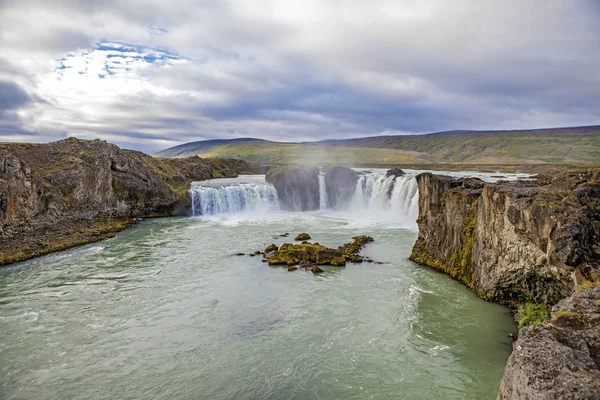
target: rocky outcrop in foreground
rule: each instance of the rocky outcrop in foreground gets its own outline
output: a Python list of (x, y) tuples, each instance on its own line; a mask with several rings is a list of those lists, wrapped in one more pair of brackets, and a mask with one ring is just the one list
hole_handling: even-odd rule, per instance
[(0, 265), (23, 260), (40, 255), (108, 237), (130, 225), (136, 218), (185, 214), (190, 207), (189, 186), (192, 181), (224, 177), (235, 177), (240, 172), (250, 169), (248, 164), (237, 160), (203, 159), (196, 157), (173, 159), (155, 158), (140, 152), (123, 149), (100, 140), (88, 141), (70, 138), (60, 141), (46, 144), (0, 143)]
[(552, 310), (552, 318), (549, 322), (538, 325), (526, 327), (520, 330), (518, 339), (513, 345), (513, 352), (508, 361), (498, 398), (499, 400), (518, 399), (545, 399), (549, 400), (564, 399), (600, 399), (600, 287), (594, 288), (583, 288), (577, 291), (570, 297), (559, 302)]
[[(414, 261), (446, 273), (463, 283), (485, 299), (509, 305), (524, 314), (523, 320), (541, 325), (522, 329), (505, 372), (499, 399), (598, 399), (598, 377), (600, 347), (598, 341), (599, 317), (598, 289), (573, 292), (576, 287), (594, 287), (600, 283), (600, 177), (598, 172), (561, 170), (557, 175), (541, 177), (536, 182), (513, 182), (485, 183), (477, 179), (456, 179), (427, 173), (417, 176), (419, 188), (419, 235), (410, 257)], [(547, 308), (558, 303), (553, 310), (551, 322), (544, 323)], [(532, 309), (540, 315), (525, 315)]]

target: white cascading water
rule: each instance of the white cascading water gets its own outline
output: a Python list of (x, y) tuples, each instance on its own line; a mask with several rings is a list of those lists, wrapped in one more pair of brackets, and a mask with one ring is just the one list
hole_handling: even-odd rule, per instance
[(206, 216), (225, 213), (232, 213), (244, 211), (254, 211), (274, 209), (279, 209), (277, 191), (272, 185), (265, 183), (252, 184), (240, 184), (226, 185), (218, 187), (198, 186), (192, 187), (190, 190), (192, 201), (192, 214), (195, 216)]
[(324, 174), (320, 173), (318, 177), (319, 181), (319, 205), (320, 210), (324, 210), (328, 208), (328, 197), (326, 187), (325, 178)]
[[(370, 172), (359, 177), (355, 187), (355, 192), (347, 204), (331, 204), (328, 198), (324, 174), (319, 174), (319, 207), (321, 211), (333, 209), (340, 211), (348, 210), (354, 214), (378, 215), (387, 218), (395, 216), (400, 217), (407, 217), (414, 221), (418, 214), (418, 202), (417, 183), (414, 176), (393, 177), (377, 172)], [(279, 201), (276, 189), (264, 181), (264, 176), (248, 176), (241, 178), (227, 179), (199, 182), (190, 189), (192, 204), (192, 216), (209, 216), (220, 214), (279, 210)]]
[(350, 209), (359, 211), (363, 210), (372, 211), (392, 211), (404, 216), (412, 216), (416, 217), (418, 213), (418, 189), (415, 177), (401, 177), (387, 176), (372, 173), (372, 174), (361, 175), (357, 181), (355, 193), (350, 204)]

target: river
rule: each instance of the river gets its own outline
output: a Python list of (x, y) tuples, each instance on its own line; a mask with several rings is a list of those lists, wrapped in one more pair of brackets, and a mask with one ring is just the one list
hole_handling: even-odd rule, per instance
[[(39, 258), (0, 269), (0, 398), (8, 399), (494, 399), (512, 346), (508, 334), (517, 330), (507, 308), (484, 301), (450, 278), (407, 260), (416, 237), (414, 190), (408, 178), (381, 189), (383, 178), (375, 173), (362, 178), (360, 195), (348, 207), (307, 212), (283, 212), (277, 208), (277, 197), (260, 176), (195, 184), (195, 213), (203, 216), (149, 220), (118, 234), (115, 238)], [(259, 256), (236, 256), (237, 252), (250, 253), (270, 245), (293, 241), (293, 236), (306, 231), (319, 243), (335, 247), (362, 233), (376, 239), (362, 252), (380, 263), (348, 264), (345, 268), (326, 267), (323, 274), (269, 267)]]

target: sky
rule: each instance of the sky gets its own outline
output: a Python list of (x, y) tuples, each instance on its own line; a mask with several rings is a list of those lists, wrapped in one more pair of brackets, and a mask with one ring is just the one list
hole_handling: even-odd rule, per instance
[(126, 148), (152, 152), (191, 141), (221, 138), (253, 137), (282, 141), (303, 141), (394, 134), (415, 134), (458, 129), (517, 129), (600, 124), (600, 0), (507, 0), (503, 1), (389, 0), (144, 0), (0, 0), (0, 141), (48, 142), (74, 136), (84, 139), (103, 139)]

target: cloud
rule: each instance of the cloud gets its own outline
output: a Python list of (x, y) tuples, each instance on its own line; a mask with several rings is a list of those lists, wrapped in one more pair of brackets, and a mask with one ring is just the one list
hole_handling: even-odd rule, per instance
[(71, 135), (87, 138), (102, 138), (130, 148), (153, 151), (192, 140), (248, 136), (287, 141), (315, 140), (387, 133), (419, 133), (455, 129), (495, 129), (600, 124), (600, 74), (600, 5), (595, 2), (567, 2), (536, 0), (509, 2), (382, 0), (326, 0), (186, 1), (123, 1), (100, 0), (92, 2), (5, 0), (0, 7), (0, 107), (1, 111), (0, 140), (48, 141)]

